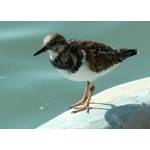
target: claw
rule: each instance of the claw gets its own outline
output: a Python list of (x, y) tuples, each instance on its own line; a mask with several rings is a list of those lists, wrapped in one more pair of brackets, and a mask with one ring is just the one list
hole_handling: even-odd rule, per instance
[(68, 110), (69, 110), (74, 107), (70, 106)]

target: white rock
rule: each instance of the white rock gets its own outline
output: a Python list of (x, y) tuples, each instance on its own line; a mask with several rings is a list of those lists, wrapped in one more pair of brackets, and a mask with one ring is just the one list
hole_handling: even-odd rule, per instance
[(95, 129), (116, 128), (150, 128), (150, 77), (134, 81), (117, 86), (106, 90), (93, 96), (92, 99), (90, 106), (92, 109), (91, 108), (88, 114), (86, 111), (83, 111), (75, 114), (71, 114), (72, 110), (67, 111), (53, 119), (44, 124), (37, 128), (39, 129), (60, 128), (70, 128), (68, 129), (75, 128), (86, 128), (90, 129), (94, 128)]

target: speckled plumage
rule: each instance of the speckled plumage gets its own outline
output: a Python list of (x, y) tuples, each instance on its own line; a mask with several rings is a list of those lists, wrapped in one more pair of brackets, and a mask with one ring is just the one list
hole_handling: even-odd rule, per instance
[[(94, 89), (92, 88), (94, 87), (93, 80), (106, 73), (113, 69), (124, 60), (131, 56), (135, 55), (138, 53), (136, 49), (126, 49), (128, 48), (120, 49), (112, 48), (101, 43), (91, 41), (81, 40), (71, 39), (67, 40), (61, 35), (57, 33), (53, 34), (51, 34), (45, 37), (44, 42), (44, 47), (40, 50), (34, 54), (34, 56), (46, 51), (48, 51), (50, 55), (50, 61), (53, 66), (65, 77), (71, 80), (80, 81), (87, 81), (87, 83), (92, 83), (91, 89), (93, 89), (89, 92), (93, 94)], [(78, 103), (74, 105), (73, 106), (73, 107), (78, 109), (76, 112), (86, 109), (88, 107), (90, 99), (92, 95), (88, 96), (89, 95), (85, 92), (83, 99)], [(86, 103), (86, 105), (81, 108), (76, 107), (84, 104)], [(90, 86), (91, 85), (87, 84), (87, 85), (89, 91)]]

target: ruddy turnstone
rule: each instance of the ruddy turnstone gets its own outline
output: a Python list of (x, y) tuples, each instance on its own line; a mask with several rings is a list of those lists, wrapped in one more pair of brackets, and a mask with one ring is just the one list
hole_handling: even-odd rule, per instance
[(95, 88), (94, 84), (94, 80), (99, 77), (107, 73), (123, 62), (123, 61), (129, 57), (137, 54), (138, 53), (137, 49), (131, 49), (125, 48), (119, 49), (110, 47), (105, 45), (101, 43), (91, 41), (83, 40), (70, 39), (66, 39), (61, 35), (57, 33), (56, 33), (48, 35), (44, 39), (44, 47), (35, 53), (34, 56), (35, 56), (46, 51), (48, 51), (50, 57), (50, 61), (56, 70), (66, 78), (71, 80), (78, 81), (86, 81), (86, 86), (84, 94), (82, 99), (77, 103), (70, 107), (76, 109), (71, 113), (75, 113), (86, 109), (89, 110), (89, 104)]

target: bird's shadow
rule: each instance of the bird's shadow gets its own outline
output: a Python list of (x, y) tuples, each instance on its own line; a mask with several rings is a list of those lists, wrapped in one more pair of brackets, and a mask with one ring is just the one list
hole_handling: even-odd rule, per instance
[[(101, 106), (99, 107), (92, 107), (89, 109), (103, 109), (107, 110), (104, 116), (104, 117), (108, 124), (108, 127), (105, 128), (110, 129), (145, 129), (150, 129), (150, 105), (144, 103), (140, 104), (129, 104), (118, 106), (113, 105), (115, 104), (98, 103), (94, 103), (92, 104), (97, 104)], [(104, 107), (106, 105), (111, 107), (107, 109), (108, 108)]]

